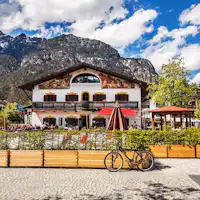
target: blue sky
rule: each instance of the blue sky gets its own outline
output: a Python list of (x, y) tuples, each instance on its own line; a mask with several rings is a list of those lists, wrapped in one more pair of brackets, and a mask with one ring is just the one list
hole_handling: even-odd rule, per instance
[(84, 0), (77, 1), (65, 0), (9, 0), (0, 0), (0, 30), (10, 35), (15, 36), (21, 33), (25, 33), (30, 36), (50, 38), (58, 35), (71, 33), (77, 36), (100, 40), (109, 44), (118, 50), (122, 57), (137, 57), (149, 59), (153, 64), (158, 72), (163, 64), (167, 64), (168, 60), (174, 57), (179, 56), (183, 57), (185, 62), (185, 66), (191, 71), (195, 81), (200, 83), (200, 0), (170, 0), (166, 1), (162, 0)]

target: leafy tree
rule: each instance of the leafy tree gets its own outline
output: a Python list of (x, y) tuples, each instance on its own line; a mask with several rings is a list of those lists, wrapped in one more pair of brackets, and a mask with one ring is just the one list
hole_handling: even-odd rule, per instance
[(200, 101), (198, 101), (197, 104), (195, 111), (195, 113), (194, 114), (197, 119), (200, 119)]
[(22, 119), (21, 115), (17, 112), (11, 112), (10, 114), (9, 112), (8, 120), (13, 123), (19, 123), (23, 120)]
[(165, 65), (162, 66), (161, 70), (155, 78), (153, 82), (149, 83), (148, 88), (150, 97), (153, 98), (154, 102), (160, 106), (171, 105), (188, 105), (189, 101), (190, 101), (195, 98), (195, 96), (197, 92), (197, 88), (196, 84), (191, 83), (189, 76), (190, 74), (188, 70), (184, 67), (184, 64), (182, 59), (178, 58), (179, 59), (174, 59), (169, 61), (169, 64)]
[(7, 126), (7, 121), (9, 117), (10, 114), (16, 112), (17, 112), (17, 108), (16, 105), (18, 104), (14, 103), (7, 103), (7, 104), (0, 112), (0, 117), (3, 121), (3, 125), (5, 130)]

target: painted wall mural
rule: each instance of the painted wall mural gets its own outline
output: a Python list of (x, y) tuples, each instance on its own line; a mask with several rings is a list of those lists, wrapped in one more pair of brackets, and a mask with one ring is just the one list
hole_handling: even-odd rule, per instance
[(102, 83), (102, 88), (135, 88), (135, 84), (129, 81), (125, 80), (112, 76), (102, 73), (99, 74), (99, 75), (101, 79)]
[(61, 78), (56, 78), (45, 82), (39, 85), (39, 88), (42, 89), (68, 89), (70, 87), (70, 83), (71, 75), (67, 74)]
[[(135, 88), (135, 84), (133, 82), (129, 81), (116, 77), (104, 73), (98, 72), (97, 73), (101, 80), (102, 84), (102, 88)], [(70, 87), (70, 81), (73, 75), (67, 74), (61, 78), (57, 78), (47, 81), (43, 83), (39, 84), (39, 88), (42, 89), (69, 89)]]

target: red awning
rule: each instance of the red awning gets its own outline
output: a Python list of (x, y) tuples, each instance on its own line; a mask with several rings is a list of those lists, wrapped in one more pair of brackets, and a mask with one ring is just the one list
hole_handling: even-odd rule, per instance
[[(125, 108), (121, 108), (121, 110), (124, 116), (136, 116), (137, 110), (134, 110)], [(102, 110), (97, 113), (100, 115), (111, 115), (113, 108), (102, 108)]]

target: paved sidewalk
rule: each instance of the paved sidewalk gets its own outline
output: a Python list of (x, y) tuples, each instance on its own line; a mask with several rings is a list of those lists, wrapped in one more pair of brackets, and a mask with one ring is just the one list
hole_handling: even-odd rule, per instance
[(192, 199), (196, 200), (200, 199), (200, 186), (188, 176), (191, 175), (200, 175), (200, 159), (160, 159), (156, 169), (150, 172), (142, 172), (135, 170), (125, 170), (115, 173), (111, 173), (103, 169), (86, 169), (42, 168), (0, 168), (0, 200), (68, 200), (72, 199), (79, 200), (85, 199), (98, 200), (125, 200), (129, 199), (140, 200), (162, 200), (166, 199), (181, 200), (181, 199), (185, 200)]

